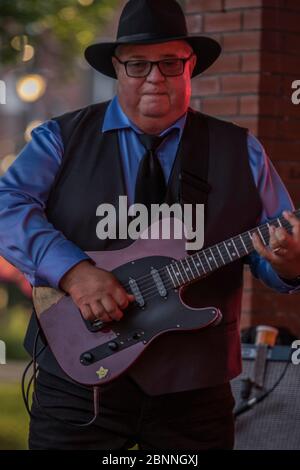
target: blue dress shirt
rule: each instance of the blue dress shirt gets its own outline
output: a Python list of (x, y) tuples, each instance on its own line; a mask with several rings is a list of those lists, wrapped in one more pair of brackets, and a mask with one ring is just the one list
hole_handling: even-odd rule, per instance
[[(62, 160), (64, 149), (59, 127), (56, 121), (49, 120), (32, 131), (32, 139), (24, 148), (0, 180), (0, 255), (23, 272), (33, 286), (49, 285), (57, 288), (62, 277), (66, 272), (81, 261), (89, 258), (82, 250), (69, 240), (48, 221), (45, 215), (45, 209), (49, 193)], [(283, 210), (293, 210), (293, 205), (286, 189), (259, 141), (249, 133), (248, 138), (249, 161), (255, 183), (261, 197), (263, 208), (261, 216), (261, 224), (280, 216)], [(133, 203), (133, 196), (139, 163), (145, 151), (137, 135), (140, 131), (123, 112), (116, 96), (107, 108), (103, 124), (102, 131), (118, 130), (118, 134), (129, 204)], [(163, 142), (158, 151), (158, 156), (167, 182), (168, 180), (185, 124), (186, 114), (160, 134), (163, 135), (173, 129), (168, 139)], [(249, 255), (248, 260), (253, 275), (278, 292), (293, 292), (295, 288), (281, 280), (268, 262), (254, 252)]]

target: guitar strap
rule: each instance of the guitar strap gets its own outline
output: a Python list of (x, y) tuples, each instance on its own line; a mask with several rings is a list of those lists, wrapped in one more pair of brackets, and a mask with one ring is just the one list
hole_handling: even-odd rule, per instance
[(167, 203), (171, 204), (178, 201), (182, 204), (193, 204), (193, 230), (195, 230), (195, 204), (204, 204), (204, 214), (207, 215), (208, 196), (212, 186), (208, 182), (209, 160), (209, 153), (210, 149), (209, 142), (209, 131), (208, 120), (204, 115), (189, 109), (187, 116), (186, 123), (176, 157), (169, 181), (166, 199)]

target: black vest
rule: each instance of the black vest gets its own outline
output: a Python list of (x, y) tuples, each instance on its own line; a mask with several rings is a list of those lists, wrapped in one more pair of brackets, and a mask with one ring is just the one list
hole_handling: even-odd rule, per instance
[[(259, 224), (261, 212), (261, 201), (250, 170), (247, 146), (247, 131), (235, 125), (189, 110), (187, 121), (168, 184), (167, 203), (205, 203), (205, 247), (224, 240), (247, 230)], [(220, 308), (224, 317), (218, 326), (195, 333), (168, 334), (158, 338), (131, 368), (129, 374), (148, 394), (168, 393), (217, 385), (228, 381), (241, 372), (239, 323), (241, 307), (243, 268), (243, 260), (237, 260), (206, 278), (189, 286), (184, 293), (185, 301), (192, 306), (214, 306)], [(131, 242), (120, 240), (99, 240), (96, 235), (96, 226), (99, 220), (95, 212), (99, 204), (110, 203), (117, 207), (119, 195), (126, 195), (126, 190), (120, 155), (117, 131), (102, 133), (101, 129), (107, 103), (101, 103), (55, 118), (60, 127), (64, 146), (63, 160), (48, 199), (46, 213), (49, 221), (69, 239), (85, 251), (120, 249)], [(65, 377), (48, 348), (39, 359), (40, 366), (53, 373)], [(36, 323), (32, 317), (25, 342), (26, 348), (31, 352)]]

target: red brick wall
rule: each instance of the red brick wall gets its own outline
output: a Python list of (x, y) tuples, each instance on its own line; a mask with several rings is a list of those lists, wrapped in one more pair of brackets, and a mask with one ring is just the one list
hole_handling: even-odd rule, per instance
[[(190, 33), (210, 35), (221, 43), (223, 50), (221, 58), (204, 75), (194, 79), (192, 105), (202, 111), (237, 123), (248, 128), (261, 140), (274, 164), (288, 188), (296, 206), (300, 208), (300, 106), (292, 105), (291, 98), (293, 80), (300, 79), (300, 2), (296, 0), (185, 0), (184, 5)], [(246, 272), (243, 307), (242, 326), (264, 323), (280, 326), (286, 326), (299, 335), (300, 331), (300, 295), (280, 295), (266, 288)]]

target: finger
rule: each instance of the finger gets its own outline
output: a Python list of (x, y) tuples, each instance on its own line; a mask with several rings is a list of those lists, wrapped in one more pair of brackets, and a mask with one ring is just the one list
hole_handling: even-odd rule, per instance
[(292, 238), (284, 228), (280, 227), (277, 227), (274, 232), (274, 236), (277, 241), (278, 246), (285, 248), (287, 248), (292, 242)]
[(123, 310), (127, 308), (130, 302), (134, 301), (135, 297), (131, 294), (129, 294), (122, 288), (120, 288), (116, 290), (114, 295), (113, 297), (118, 306)]
[(99, 319), (105, 322), (107, 322), (111, 321), (111, 319), (105, 310), (101, 302), (97, 301), (94, 301), (90, 303), (91, 310), (96, 318), (97, 319)]
[(273, 254), (275, 254), (275, 256), (281, 257), (285, 258), (288, 252), (289, 251), (285, 248), (279, 247), (273, 250)]
[(297, 240), (300, 240), (300, 220), (290, 211), (284, 211), (283, 214), (284, 218), (289, 222), (292, 227), (292, 232), (294, 236), (295, 236)]
[(279, 243), (275, 235), (275, 231), (276, 229), (273, 225), (269, 225), (269, 246), (272, 251), (275, 250), (280, 247)]
[(271, 262), (274, 261), (274, 255), (263, 243), (261, 239), (257, 233), (253, 232), (252, 235), (252, 242), (255, 249), (258, 253), (261, 256), (265, 258), (269, 261)]
[(96, 320), (96, 318), (91, 309), (89, 305), (87, 304), (83, 304), (85, 305), (80, 306), (80, 311), (85, 320), (92, 321)]
[(101, 298), (101, 302), (105, 310), (109, 317), (113, 320), (119, 321), (123, 316), (123, 314), (114, 300), (110, 295), (105, 295)]

